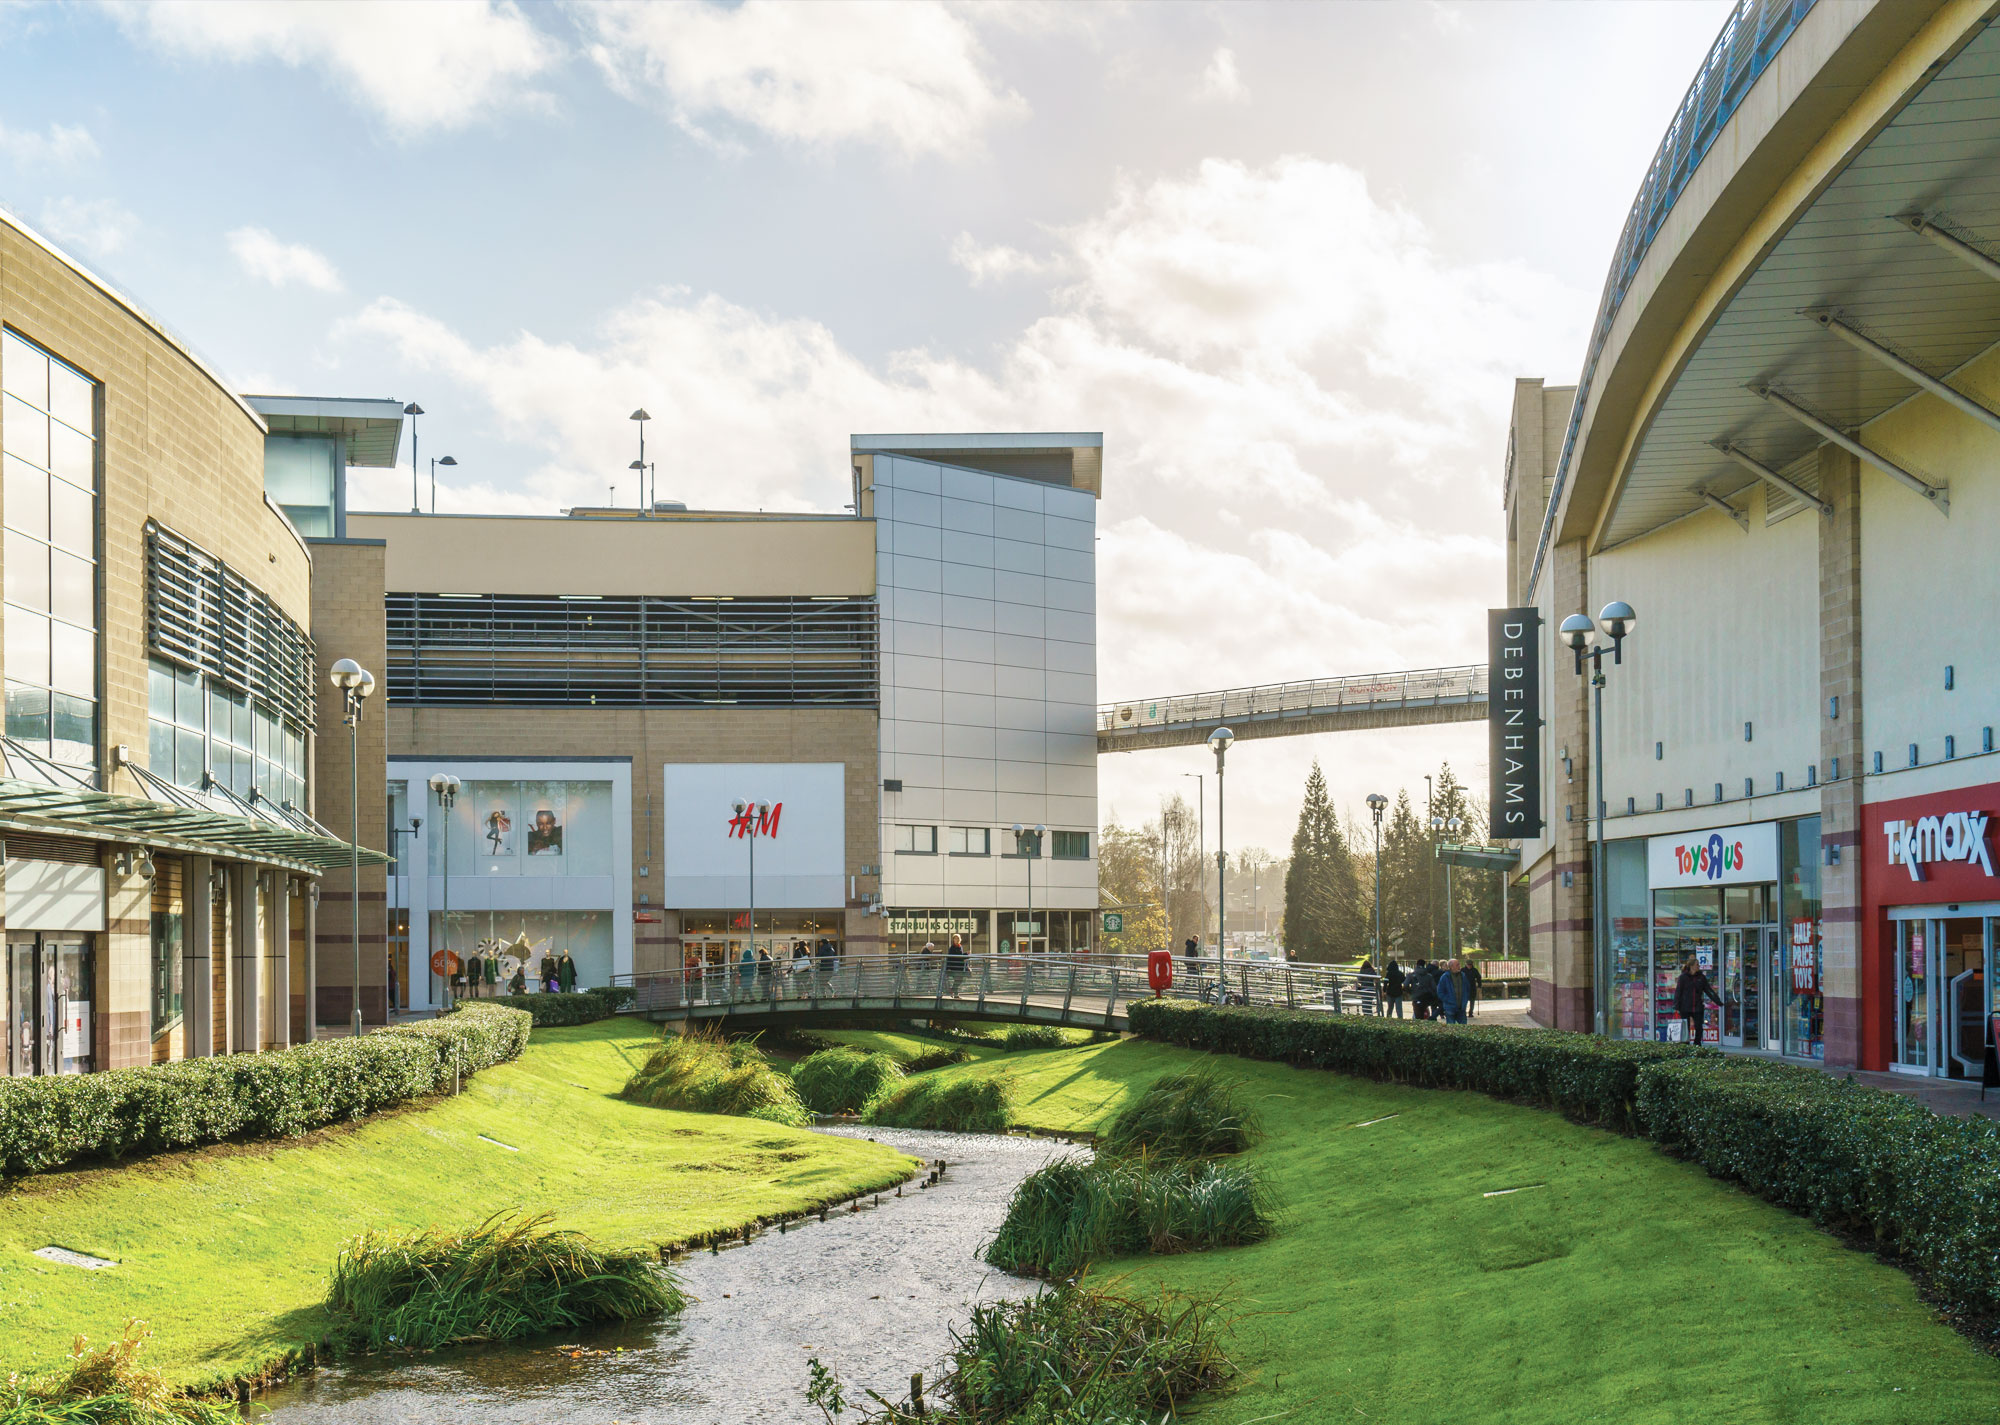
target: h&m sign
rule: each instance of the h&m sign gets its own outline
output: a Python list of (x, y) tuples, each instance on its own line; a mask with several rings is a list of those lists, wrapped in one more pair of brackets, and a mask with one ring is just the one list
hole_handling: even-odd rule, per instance
[(1539, 640), (1542, 621), (1536, 608), (1489, 609), (1489, 782), (1490, 834), (1497, 839), (1527, 839), (1539, 836), (1543, 828)]
[(1923, 881), (1925, 868), (1931, 864), (1960, 862), (1980, 867), (1988, 878), (1995, 874), (1987, 843), (1989, 813), (1960, 811), (1937, 815), (1926, 815), (1914, 820), (1887, 820), (1883, 822), (1888, 865), (1905, 867), (1913, 881)]

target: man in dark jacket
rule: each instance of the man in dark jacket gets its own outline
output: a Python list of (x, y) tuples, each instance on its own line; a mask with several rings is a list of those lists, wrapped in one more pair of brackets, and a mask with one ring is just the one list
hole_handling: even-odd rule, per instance
[(1412, 987), (1415, 1019), (1426, 1020), (1435, 1018), (1439, 1002), (1437, 992), (1437, 980), (1440, 967), (1419, 958), (1416, 965)]
[(1719, 1006), (1721, 1002), (1695, 957), (1688, 956), (1675, 983), (1674, 1002), (1675, 1012), (1687, 1025), (1690, 1043), (1697, 1044), (1702, 1043), (1705, 1011), (1704, 999)]
[(1466, 998), (1467, 988), (1460, 962), (1455, 958), (1447, 962), (1438, 978), (1436, 991), (1442, 1017), (1449, 1023), (1464, 1023), (1466, 1018)]
[(1483, 977), (1472, 960), (1466, 959), (1460, 962), (1466, 988), (1465, 1015), (1468, 1020), (1475, 1014), (1483, 983)]
[(1396, 959), (1390, 958), (1385, 969), (1382, 982), (1385, 1001), (1384, 1014), (1399, 1018), (1404, 1018), (1404, 1003), (1405, 973)]

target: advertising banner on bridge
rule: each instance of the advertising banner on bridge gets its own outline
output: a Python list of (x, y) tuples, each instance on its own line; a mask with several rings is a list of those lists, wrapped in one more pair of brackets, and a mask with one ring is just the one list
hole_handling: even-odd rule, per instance
[(1489, 775), (1490, 835), (1499, 840), (1538, 837), (1543, 827), (1539, 646), (1542, 622), (1535, 608), (1489, 609)]

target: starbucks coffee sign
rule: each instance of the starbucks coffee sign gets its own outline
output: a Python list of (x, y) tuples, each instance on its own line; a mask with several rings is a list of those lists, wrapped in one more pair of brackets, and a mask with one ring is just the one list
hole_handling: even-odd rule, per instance
[(955, 934), (967, 937), (978, 932), (978, 922), (972, 917), (914, 914), (885, 916), (885, 932), (894, 935), (906, 935), (946, 936)]

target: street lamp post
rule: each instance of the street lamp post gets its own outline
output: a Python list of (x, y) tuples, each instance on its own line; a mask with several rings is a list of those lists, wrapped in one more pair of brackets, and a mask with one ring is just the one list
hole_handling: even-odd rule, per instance
[(1380, 793), (1371, 793), (1365, 798), (1372, 815), (1375, 849), (1374, 938), (1375, 942), (1373, 958), (1382, 968), (1386, 968), (1387, 958), (1383, 951), (1381, 915), (1381, 827), (1383, 814), (1388, 799)]
[(415, 418), (425, 413), (419, 404), (412, 402), (403, 407), (403, 413), (411, 418), (412, 470), (412, 490), (413, 502), (412, 513), (421, 513), (418, 483), (420, 466), (418, 456), (418, 430)]
[(642, 511), (647, 507), (646, 486), (647, 465), (645, 460), (644, 433), (645, 422), (652, 418), (646, 410), (642, 407), (635, 410), (628, 419), (639, 424), (639, 445), (638, 458), (629, 468), (639, 472), (640, 492), (639, 507)]
[(1609, 648), (1615, 665), (1622, 664), (1622, 642), (1636, 626), (1636, 613), (1627, 602), (1615, 600), (1603, 606), (1595, 623), (1585, 614), (1567, 616), (1559, 631), (1574, 653), (1576, 673), (1582, 677), (1586, 655), (1590, 659), (1593, 706), (1593, 735), (1592, 760), (1596, 798), (1591, 890), (1593, 934), (1593, 978), (1597, 1007), (1595, 1013), (1598, 1030), (1602, 1030), (1604, 973), (1608, 960), (1608, 919), (1603, 877), (1606, 804), (1604, 795), (1602, 701), (1605, 679), (1602, 663), (1606, 646), (1593, 640), (1598, 628), (1611, 640)]
[[(1047, 830), (1044, 824), (1038, 824), (1031, 828), (1017, 822), (1012, 828), (1016, 841), (1016, 854), (1027, 858), (1027, 911), (1030, 934), (1034, 933), (1032, 882), (1032, 871), (1035, 861), (1040, 858), (1043, 833)], [(1017, 928), (1015, 940), (1017, 950), (1019, 950), (1019, 937)], [(1044, 953), (1048, 948), (1048, 938), (1044, 936)]]
[(361, 986), (359, 862), (358, 829), (358, 729), (364, 703), (374, 689), (376, 679), (353, 660), (344, 658), (337, 661), (330, 670), (330, 681), (343, 695), (344, 721), (350, 732), (351, 888), (350, 918), (352, 931), (353, 981), (351, 1032), (357, 1040), (362, 1034)]
[(1226, 853), (1224, 847), (1224, 809), (1223, 782), (1225, 755), (1234, 740), (1233, 732), (1226, 726), (1215, 729), (1206, 740), (1215, 753), (1218, 783), (1218, 840), (1217, 861), (1218, 883), (1218, 1003), (1222, 992), (1225, 965), (1226, 923)]
[[(1456, 958), (1460, 950), (1455, 931), (1455, 864), (1447, 859), (1447, 919), (1449, 955)], [(1433, 833), (1457, 837), (1465, 826), (1463, 820), (1455, 816), (1449, 818), (1435, 815), (1429, 820)]]
[[(393, 872), (408, 886), (408, 869), (400, 861), (400, 837), (406, 835), (414, 838), (421, 831), (422, 818), (411, 818), (409, 828), (390, 827), (388, 833)], [(393, 943), (392, 926), (385, 926), (385, 994), (392, 978), (393, 956), (390, 948)], [(390, 906), (391, 913), (399, 908), (405, 915), (404, 953), (407, 957), (410, 941), (410, 929), (408, 923), (409, 905), (401, 907)], [(388, 1008), (384, 1018), (392, 1018), (396, 1008), (395, 995), (388, 995)], [(407, 990), (406, 979), (402, 985)]]
[(440, 882), (442, 887), (441, 932), (442, 948), (445, 955), (444, 971), (440, 976), (443, 987), (441, 998), (443, 1008), (449, 1012), (453, 1007), (450, 985), (449, 908), (449, 887), (451, 871), (449, 844), (452, 808), (461, 786), (460, 778), (439, 772), (428, 779), (428, 787), (435, 795), (440, 808), (443, 833)]
[[(734, 806), (737, 817), (745, 826), (745, 837), (748, 843), (748, 863), (749, 873), (748, 890), (749, 910), (748, 927), (750, 951), (753, 964), (756, 958), (755, 899), (755, 860), (754, 849), (759, 826), (768, 823), (769, 804), (737, 802)], [(635, 413), (633, 419), (643, 419), (643, 413)], [(734, 967), (725, 967), (726, 977)]]
[(431, 512), (434, 516), (436, 512), (436, 471), (438, 466), (455, 467), (458, 463), (453, 456), (447, 455), (443, 457), (435, 457), (431, 459), (430, 482)]
[[(1205, 858), (1205, 774), (1183, 773), (1183, 777), (1191, 777), (1198, 781), (1198, 814), (1197, 861)], [(1198, 909), (1197, 942), (1205, 935), (1205, 904)], [(1205, 894), (1200, 898), (1205, 902)]]

